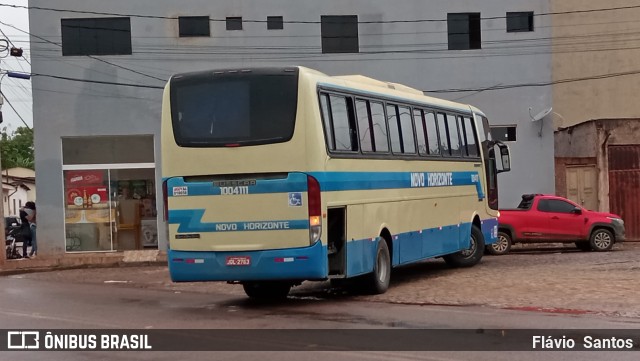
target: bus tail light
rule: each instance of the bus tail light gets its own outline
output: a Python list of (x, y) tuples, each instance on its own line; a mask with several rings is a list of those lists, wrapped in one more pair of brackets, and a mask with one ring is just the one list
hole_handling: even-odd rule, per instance
[(319, 182), (313, 176), (307, 176), (308, 211), (309, 216), (310, 242), (311, 245), (315, 244), (320, 239), (322, 230), (321, 211), (322, 211), (321, 202), (321, 194)]

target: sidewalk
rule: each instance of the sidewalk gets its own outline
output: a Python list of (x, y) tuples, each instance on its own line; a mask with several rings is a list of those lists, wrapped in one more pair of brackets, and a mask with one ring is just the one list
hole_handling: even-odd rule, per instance
[(5, 260), (4, 265), (0, 265), (0, 276), (23, 273), (50, 271), (79, 268), (102, 268), (118, 266), (162, 265), (166, 265), (167, 262), (166, 253), (155, 250), (144, 250), (140, 251), (132, 251), (101, 253), (79, 254), (67, 254), (55, 256), (39, 256), (35, 258), (25, 259), (15, 259)]

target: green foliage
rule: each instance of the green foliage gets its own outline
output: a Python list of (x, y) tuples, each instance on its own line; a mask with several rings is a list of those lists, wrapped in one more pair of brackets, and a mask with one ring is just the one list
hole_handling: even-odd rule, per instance
[(7, 169), (16, 167), (20, 167), (34, 169), (34, 157), (33, 130), (25, 127), (18, 127), (15, 131), (9, 134), (6, 128), (2, 129), (0, 136), (1, 165), (2, 169)]

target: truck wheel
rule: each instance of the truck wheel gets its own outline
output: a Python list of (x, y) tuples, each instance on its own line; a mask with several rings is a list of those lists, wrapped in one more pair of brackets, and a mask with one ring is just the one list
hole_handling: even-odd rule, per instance
[(471, 230), (469, 248), (453, 254), (443, 256), (443, 258), (448, 265), (452, 267), (471, 267), (478, 263), (482, 258), (485, 246), (483, 234), (479, 228), (474, 225)]
[(612, 233), (605, 229), (601, 228), (593, 231), (590, 238), (590, 245), (592, 250), (601, 252), (604, 251), (608, 251), (612, 249), (614, 242), (614, 237)]
[(243, 284), (244, 290), (248, 297), (257, 301), (273, 301), (286, 299), (287, 296), (291, 288), (291, 284), (283, 282), (248, 282)]
[(512, 244), (511, 237), (506, 233), (502, 231), (498, 233), (497, 241), (493, 244), (486, 246), (487, 252), (493, 255), (502, 255), (507, 254), (510, 250)]
[(366, 276), (363, 291), (370, 294), (381, 294), (386, 292), (389, 286), (390, 281), (391, 265), (390, 254), (385, 239), (381, 237), (379, 238), (373, 272)]

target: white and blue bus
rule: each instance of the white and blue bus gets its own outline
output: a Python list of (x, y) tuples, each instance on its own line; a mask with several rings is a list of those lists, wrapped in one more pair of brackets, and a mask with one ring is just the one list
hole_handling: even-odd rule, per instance
[(329, 76), (304, 67), (285, 67), (203, 71), (172, 76), (164, 91), (162, 123), (162, 165), (165, 212), (169, 239), (168, 262), (172, 281), (225, 281), (242, 284), (251, 298), (284, 298), (293, 286), (307, 280), (352, 280), (373, 294), (387, 290), (392, 268), (439, 256), (452, 266), (467, 267), (480, 262), (485, 246), (497, 240), (497, 172), (509, 170), (509, 148), (490, 139), (488, 120), (482, 112), (471, 106), (429, 97), (416, 89), (359, 76)]

